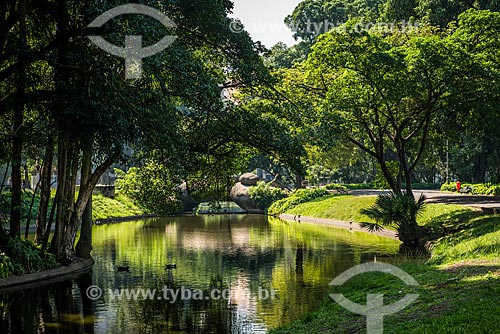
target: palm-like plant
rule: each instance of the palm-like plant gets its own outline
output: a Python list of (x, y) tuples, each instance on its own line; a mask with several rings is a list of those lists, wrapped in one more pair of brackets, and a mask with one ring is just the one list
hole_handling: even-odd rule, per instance
[(363, 223), (360, 225), (370, 231), (379, 231), (388, 226), (392, 226), (396, 228), (398, 232), (398, 237), (406, 246), (413, 247), (418, 247), (424, 232), (423, 228), (417, 224), (417, 218), (422, 214), (425, 209), (425, 196), (421, 195), (417, 201), (412, 195), (404, 194), (398, 194), (390, 193), (378, 196), (374, 206), (367, 209), (363, 209), (361, 212), (376, 221), (376, 223)]

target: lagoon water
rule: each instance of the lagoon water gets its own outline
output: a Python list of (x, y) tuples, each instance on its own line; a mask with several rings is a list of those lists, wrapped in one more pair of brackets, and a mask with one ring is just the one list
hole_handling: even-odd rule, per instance
[[(329, 282), (339, 274), (357, 264), (373, 260), (374, 256), (388, 256), (398, 253), (398, 241), (368, 234), (330, 227), (281, 220), (258, 215), (219, 215), (211, 216), (177, 217), (142, 220), (93, 227), (94, 243), (93, 256), (96, 262), (91, 273), (74, 280), (0, 295), (0, 333), (100, 333), (104, 334), (167, 333), (206, 333), (223, 334), (264, 333), (273, 327), (290, 322), (319, 307), (321, 303), (328, 300)], [(117, 266), (129, 267), (129, 271), (118, 271)]]

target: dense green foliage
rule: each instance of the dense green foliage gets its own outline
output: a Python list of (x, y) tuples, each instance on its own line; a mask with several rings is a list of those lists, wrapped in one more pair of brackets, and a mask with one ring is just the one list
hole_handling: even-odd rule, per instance
[(329, 184), (328, 184), (324, 187), (328, 190), (336, 190), (338, 192), (347, 192), (348, 188), (347, 186), (339, 184), (333, 183)]
[[(489, 195), (500, 196), (500, 184), (482, 183), (478, 184), (468, 183), (461, 183), (461, 191), (467, 189), (471, 190), (466, 192), (476, 195)], [(458, 192), (457, 189), (456, 182), (451, 182), (442, 184), (440, 190), (450, 192)]]
[[(465, 181), (484, 182), (489, 178), (495, 183), (500, 175), (499, 162), (500, 133), (495, 125), (498, 118), (499, 86), (499, 57), (496, 42), (499, 38), (500, 15), (498, 3), (490, 1), (475, 3), (409, 1), (372, 1), (364, 3), (326, 0), (312, 1), (307, 0), (300, 3), (286, 21), (295, 34), (305, 40), (299, 47), (286, 48), (277, 44), (265, 58), (273, 68), (277, 84), (272, 88), (280, 93), (259, 94), (280, 105), (282, 116), (295, 123), (307, 145), (308, 156), (307, 167), (310, 184), (321, 184), (323, 178), (327, 182), (371, 182), (377, 177), (378, 186), (399, 192), (402, 185), (410, 192), (412, 183), (440, 183), (448, 177)], [(377, 23), (387, 23), (389, 28), (381, 30), (377, 28)], [(399, 170), (393, 171), (389, 164), (399, 164)], [(418, 27), (406, 24), (418, 22)], [(365, 153), (360, 154), (352, 146)]]
[[(22, 193), (21, 212), (21, 216), (24, 221), (28, 218), (33, 222), (36, 218), (39, 206), (40, 198), (39, 194), (35, 194), (33, 202), (33, 206), (31, 208), (31, 213), (30, 210), (31, 202), (33, 198), (33, 191), (25, 191)], [(0, 196), (0, 214), (7, 215), (10, 213), (11, 199), (11, 194), (8, 192), (3, 192)]]
[(143, 167), (132, 167), (126, 173), (118, 169), (114, 169), (117, 175), (116, 186), (118, 193), (122, 194), (134, 201), (136, 205), (140, 206), (151, 212), (161, 215), (166, 215), (181, 211), (182, 208), (179, 200), (180, 192), (179, 183), (175, 181), (166, 166), (151, 162), (147, 162)]
[(275, 202), (284, 198), (288, 196), (288, 193), (284, 190), (274, 187), (269, 183), (264, 182), (260, 182), (258, 185), (249, 189), (249, 194), (250, 198), (254, 200), (259, 208), (263, 210), (267, 211), (271, 205)]
[[(176, 29), (165, 28), (162, 24), (145, 15), (122, 15), (108, 22), (104, 28), (90, 31), (86, 28), (96, 17), (123, 3), (119, 1), (88, 1), (84, 2), (54, 1), (8, 0), (0, 8), (0, 142), (1, 163), (8, 163), (12, 169), (9, 233), (19, 237), (22, 219), (22, 179), (34, 168), (41, 174), (39, 207), (33, 209), (37, 227), (35, 241), (42, 242), (49, 234), (49, 212), (55, 212), (51, 222), (56, 231), (49, 240), (51, 250), (60, 259), (72, 259), (75, 255), (88, 257), (90, 249), (90, 212), (87, 206), (94, 187), (114, 163), (139, 169), (137, 182), (146, 184), (130, 187), (130, 196), (144, 204), (151, 211), (163, 214), (177, 210), (177, 186), (184, 182), (195, 185), (196, 191), (211, 199), (225, 198), (233, 175), (244, 171), (251, 156), (262, 152), (292, 166), (296, 172), (302, 172), (300, 157), (303, 151), (301, 143), (293, 138), (279, 120), (259, 110), (237, 105), (231, 96), (236, 90), (269, 79), (259, 54), (262, 50), (260, 44), (254, 43), (246, 32), (236, 33), (229, 29), (234, 20), (228, 16), (234, 7), (231, 1), (142, 1), (142, 5), (151, 6), (169, 17), (177, 25)], [(177, 36), (175, 42), (162, 52), (142, 60), (141, 79), (129, 80), (125, 77), (123, 59), (110, 55), (96, 47), (87, 37), (94, 33), (117, 45), (122, 45), (126, 35), (144, 35), (144, 46), (152, 45), (166, 35)], [(57, 194), (51, 203), (50, 191), (53, 169), (57, 169)], [(85, 250), (76, 255), (74, 247), (78, 230)], [(76, 191), (76, 177), (80, 178), (80, 189)]]
[(274, 202), (270, 207), (268, 211), (269, 215), (278, 215), (285, 212), (302, 203), (304, 203), (326, 196), (330, 195), (330, 192), (324, 188), (314, 188), (310, 189), (300, 189), (296, 190), (293, 194), (288, 197), (278, 201)]
[(18, 274), (30, 273), (42, 270), (56, 268), (57, 263), (54, 255), (42, 250), (37, 246), (28, 240), (22, 240), (18, 238), (13, 238), (7, 235), (1, 227), (0, 229), (0, 278), (6, 277), (11, 274)]

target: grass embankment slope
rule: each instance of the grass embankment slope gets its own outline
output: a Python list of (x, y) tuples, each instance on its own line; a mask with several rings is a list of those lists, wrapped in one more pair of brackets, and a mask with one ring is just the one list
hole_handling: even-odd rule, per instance
[[(419, 222), (431, 229), (432, 255), (430, 259), (414, 260), (407, 258), (381, 259), (381, 261), (393, 263), (413, 276), (421, 285), (417, 288), (408, 288), (398, 279), (386, 274), (376, 273), (361, 275), (350, 280), (342, 287), (332, 288), (332, 292), (341, 293), (354, 302), (365, 305), (367, 293), (383, 293), (386, 305), (399, 300), (407, 293), (419, 293), (419, 299), (404, 310), (396, 314), (384, 317), (384, 333), (450, 333), (500, 333), (500, 327), (498, 322), (500, 311), (500, 216), (483, 215), (465, 207), (453, 205), (430, 204)], [(366, 333), (366, 318), (352, 313), (342, 308), (326, 295), (322, 308), (291, 324), (272, 330), (271, 333)], [(352, 219), (358, 222), (367, 220), (357, 209), (373, 204), (375, 197), (334, 196), (316, 200), (311, 203), (302, 204), (286, 212), (290, 214), (313, 215), (338, 219)]]
[(144, 210), (140, 208), (130, 199), (120, 194), (116, 195), (115, 198), (109, 198), (104, 196), (100, 194), (94, 194), (92, 197), (92, 214), (93, 220), (100, 220), (110, 218), (116, 218), (138, 216), (143, 215), (148, 213)]
[[(145, 210), (136, 205), (132, 200), (123, 195), (118, 194), (113, 198), (106, 197), (101, 194), (93, 194), (92, 198), (93, 208), (93, 212), (92, 214), (93, 220), (100, 220), (110, 218), (117, 218), (135, 216), (147, 214)], [(30, 209), (33, 193), (30, 191), (24, 191), (22, 197), (22, 205), (21, 210), (24, 223), (29, 215), (31, 224), (34, 224), (38, 210), (40, 199), (39, 195), (35, 195), (32, 208), (30, 213)], [(0, 195), (0, 213), (7, 215), (10, 213), (10, 193), (5, 192)]]

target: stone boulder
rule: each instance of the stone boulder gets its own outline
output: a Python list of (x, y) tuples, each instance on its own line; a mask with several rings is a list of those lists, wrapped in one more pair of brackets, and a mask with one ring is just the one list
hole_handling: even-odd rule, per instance
[(242, 175), (241, 175), (239, 179), (239, 181), (242, 185), (249, 186), (256, 186), (258, 181), (260, 180), (259, 176), (255, 175), (257, 174), (250, 173), (246, 173)]
[(231, 199), (234, 202), (238, 205), (243, 209), (249, 213), (262, 213), (264, 210), (259, 209), (256, 202), (252, 199), (251, 199), (249, 195), (249, 191), (252, 186), (245, 185), (241, 182), (237, 182), (235, 186), (233, 186), (230, 193)]
[(193, 199), (189, 193), (188, 188), (186, 182), (183, 182), (179, 187), (181, 191), (181, 200), (183, 208), (183, 211), (186, 212), (193, 211), (195, 207), (199, 205), (199, 202)]

